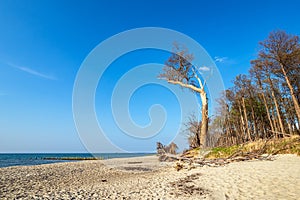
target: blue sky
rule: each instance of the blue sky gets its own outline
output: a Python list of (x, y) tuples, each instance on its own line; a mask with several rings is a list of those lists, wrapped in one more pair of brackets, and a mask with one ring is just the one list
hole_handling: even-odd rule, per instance
[[(191, 37), (201, 44), (215, 61), (221, 73), (226, 87), (231, 86), (231, 80), (240, 73), (246, 73), (249, 68), (249, 61), (255, 57), (258, 49), (258, 42), (266, 38), (270, 31), (281, 29), (293, 34), (299, 34), (300, 28), (300, 15), (299, 10), (300, 4), (297, 0), (277, 1), (220, 1), (171, 1), (167, 0), (163, 1), (156, 0), (146, 1), (61, 1), (1, 0), (0, 5), (0, 152), (84, 152), (85, 148), (79, 138), (74, 124), (72, 112), (72, 93), (74, 81), (81, 64), (87, 55), (102, 41), (118, 33), (129, 29), (141, 27), (162, 27), (172, 29), (183, 33)], [(166, 54), (149, 54), (153, 56), (153, 61), (162, 62), (167, 58)], [(148, 118), (143, 119), (133, 110), (133, 119), (142, 124), (147, 123)], [(112, 79), (116, 77), (115, 71), (105, 73), (104, 79)], [(144, 150), (154, 149), (156, 144), (149, 144)], [(119, 145), (124, 145), (129, 141), (125, 139)], [(135, 99), (129, 103), (134, 108)], [(134, 96), (144, 97), (137, 92)], [(97, 93), (96, 98), (100, 98), (101, 94)], [(96, 103), (96, 108), (102, 107)], [(153, 92), (157, 89), (148, 89)], [(163, 98), (157, 100), (165, 101)]]

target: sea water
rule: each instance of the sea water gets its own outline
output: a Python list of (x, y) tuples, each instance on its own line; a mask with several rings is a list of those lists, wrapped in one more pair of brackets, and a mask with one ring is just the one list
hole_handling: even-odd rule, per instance
[(116, 158), (136, 157), (148, 155), (152, 155), (153, 154), (143, 153), (98, 153), (94, 154), (86, 153), (16, 153), (18, 154), (12, 153), (0, 153), (0, 168), (4, 167), (15, 166), (21, 166), (36, 165), (53, 163), (64, 162), (70, 162), (70, 161), (74, 162), (74, 160), (58, 160), (46, 159), (49, 158), (88, 158), (95, 157), (103, 159)]

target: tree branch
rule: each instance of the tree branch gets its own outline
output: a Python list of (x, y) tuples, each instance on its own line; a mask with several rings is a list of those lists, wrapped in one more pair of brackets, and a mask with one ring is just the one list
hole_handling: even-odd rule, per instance
[(195, 77), (197, 80), (200, 86), (200, 89), (203, 90), (204, 88), (204, 84), (203, 86), (202, 82), (198, 76), (194, 69), (192, 69)]
[(183, 87), (188, 88), (194, 91), (203, 94), (201, 93), (205, 93), (204, 92), (203, 88), (198, 88), (193, 85), (183, 83), (179, 81), (169, 80), (167, 80), (168, 82), (169, 83), (182, 86)]

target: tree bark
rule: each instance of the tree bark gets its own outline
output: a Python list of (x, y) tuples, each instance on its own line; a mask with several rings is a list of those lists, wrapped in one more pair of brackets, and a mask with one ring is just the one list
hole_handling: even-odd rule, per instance
[(271, 130), (273, 134), (275, 130), (273, 124), (269, 111), (269, 107), (268, 107), (266, 99), (264, 93), (261, 93), (262, 98), (266, 109), (267, 115), (271, 129)]
[(258, 136), (257, 131), (257, 125), (255, 117), (255, 111), (254, 113), (253, 105), (251, 105), (251, 113), (253, 124), (253, 132), (255, 136)]
[(295, 95), (294, 90), (292, 86), (285, 70), (283, 64), (280, 63), (280, 66), (284, 76), (287, 84), (289, 88), (290, 92), (294, 105), (298, 120), (299, 122), (300, 120), (300, 107), (297, 99)]
[(248, 121), (246, 108), (245, 103), (244, 97), (242, 97), (242, 102), (244, 113), (244, 115), (246, 123), (245, 125), (246, 125), (247, 132), (247, 136), (249, 141), (252, 141), (250, 131), (248, 125)]
[(271, 109), (272, 115), (273, 117), (274, 115), (273, 124), (275, 131), (275, 137), (279, 138), (278, 137), (278, 134), (280, 129), (280, 125), (279, 127), (277, 120), (278, 122), (278, 117), (274, 117), (276, 116), (275, 111), (277, 109), (274, 109), (273, 105)]
[(271, 91), (271, 95), (272, 95), (276, 110), (278, 117), (278, 119), (281, 131), (284, 136), (285, 136), (285, 131), (282, 120), (281, 113), (277, 100), (275, 94), (273, 84), (271, 79), (270, 78), (269, 76), (268, 79), (269, 83), (270, 81)]
[(206, 93), (203, 91), (204, 92), (200, 93), (200, 97), (202, 102), (202, 120), (201, 124), (200, 139), (200, 146), (201, 148), (205, 148), (206, 147), (206, 143), (208, 127), (208, 105)]
[(241, 119), (243, 132), (246, 137), (246, 129), (243, 115), (240, 104), (239, 100), (238, 103), (238, 105), (240, 116)]

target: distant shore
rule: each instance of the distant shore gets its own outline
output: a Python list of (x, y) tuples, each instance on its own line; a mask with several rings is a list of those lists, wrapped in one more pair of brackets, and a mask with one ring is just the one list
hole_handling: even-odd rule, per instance
[(185, 169), (178, 172), (173, 167), (174, 163), (162, 163), (158, 161), (157, 156), (148, 156), (128, 158), (117, 158), (105, 160), (93, 160), (77, 162), (59, 163), (43, 165), (0, 168), (0, 199), (12, 199), (16, 198), (29, 199), (56, 199), (60, 198), (65, 199), (147, 199), (250, 199), (297, 199), (300, 195), (300, 157), (293, 155), (277, 155), (274, 161), (253, 161), (232, 163), (222, 167), (201, 167), (189, 170)]

